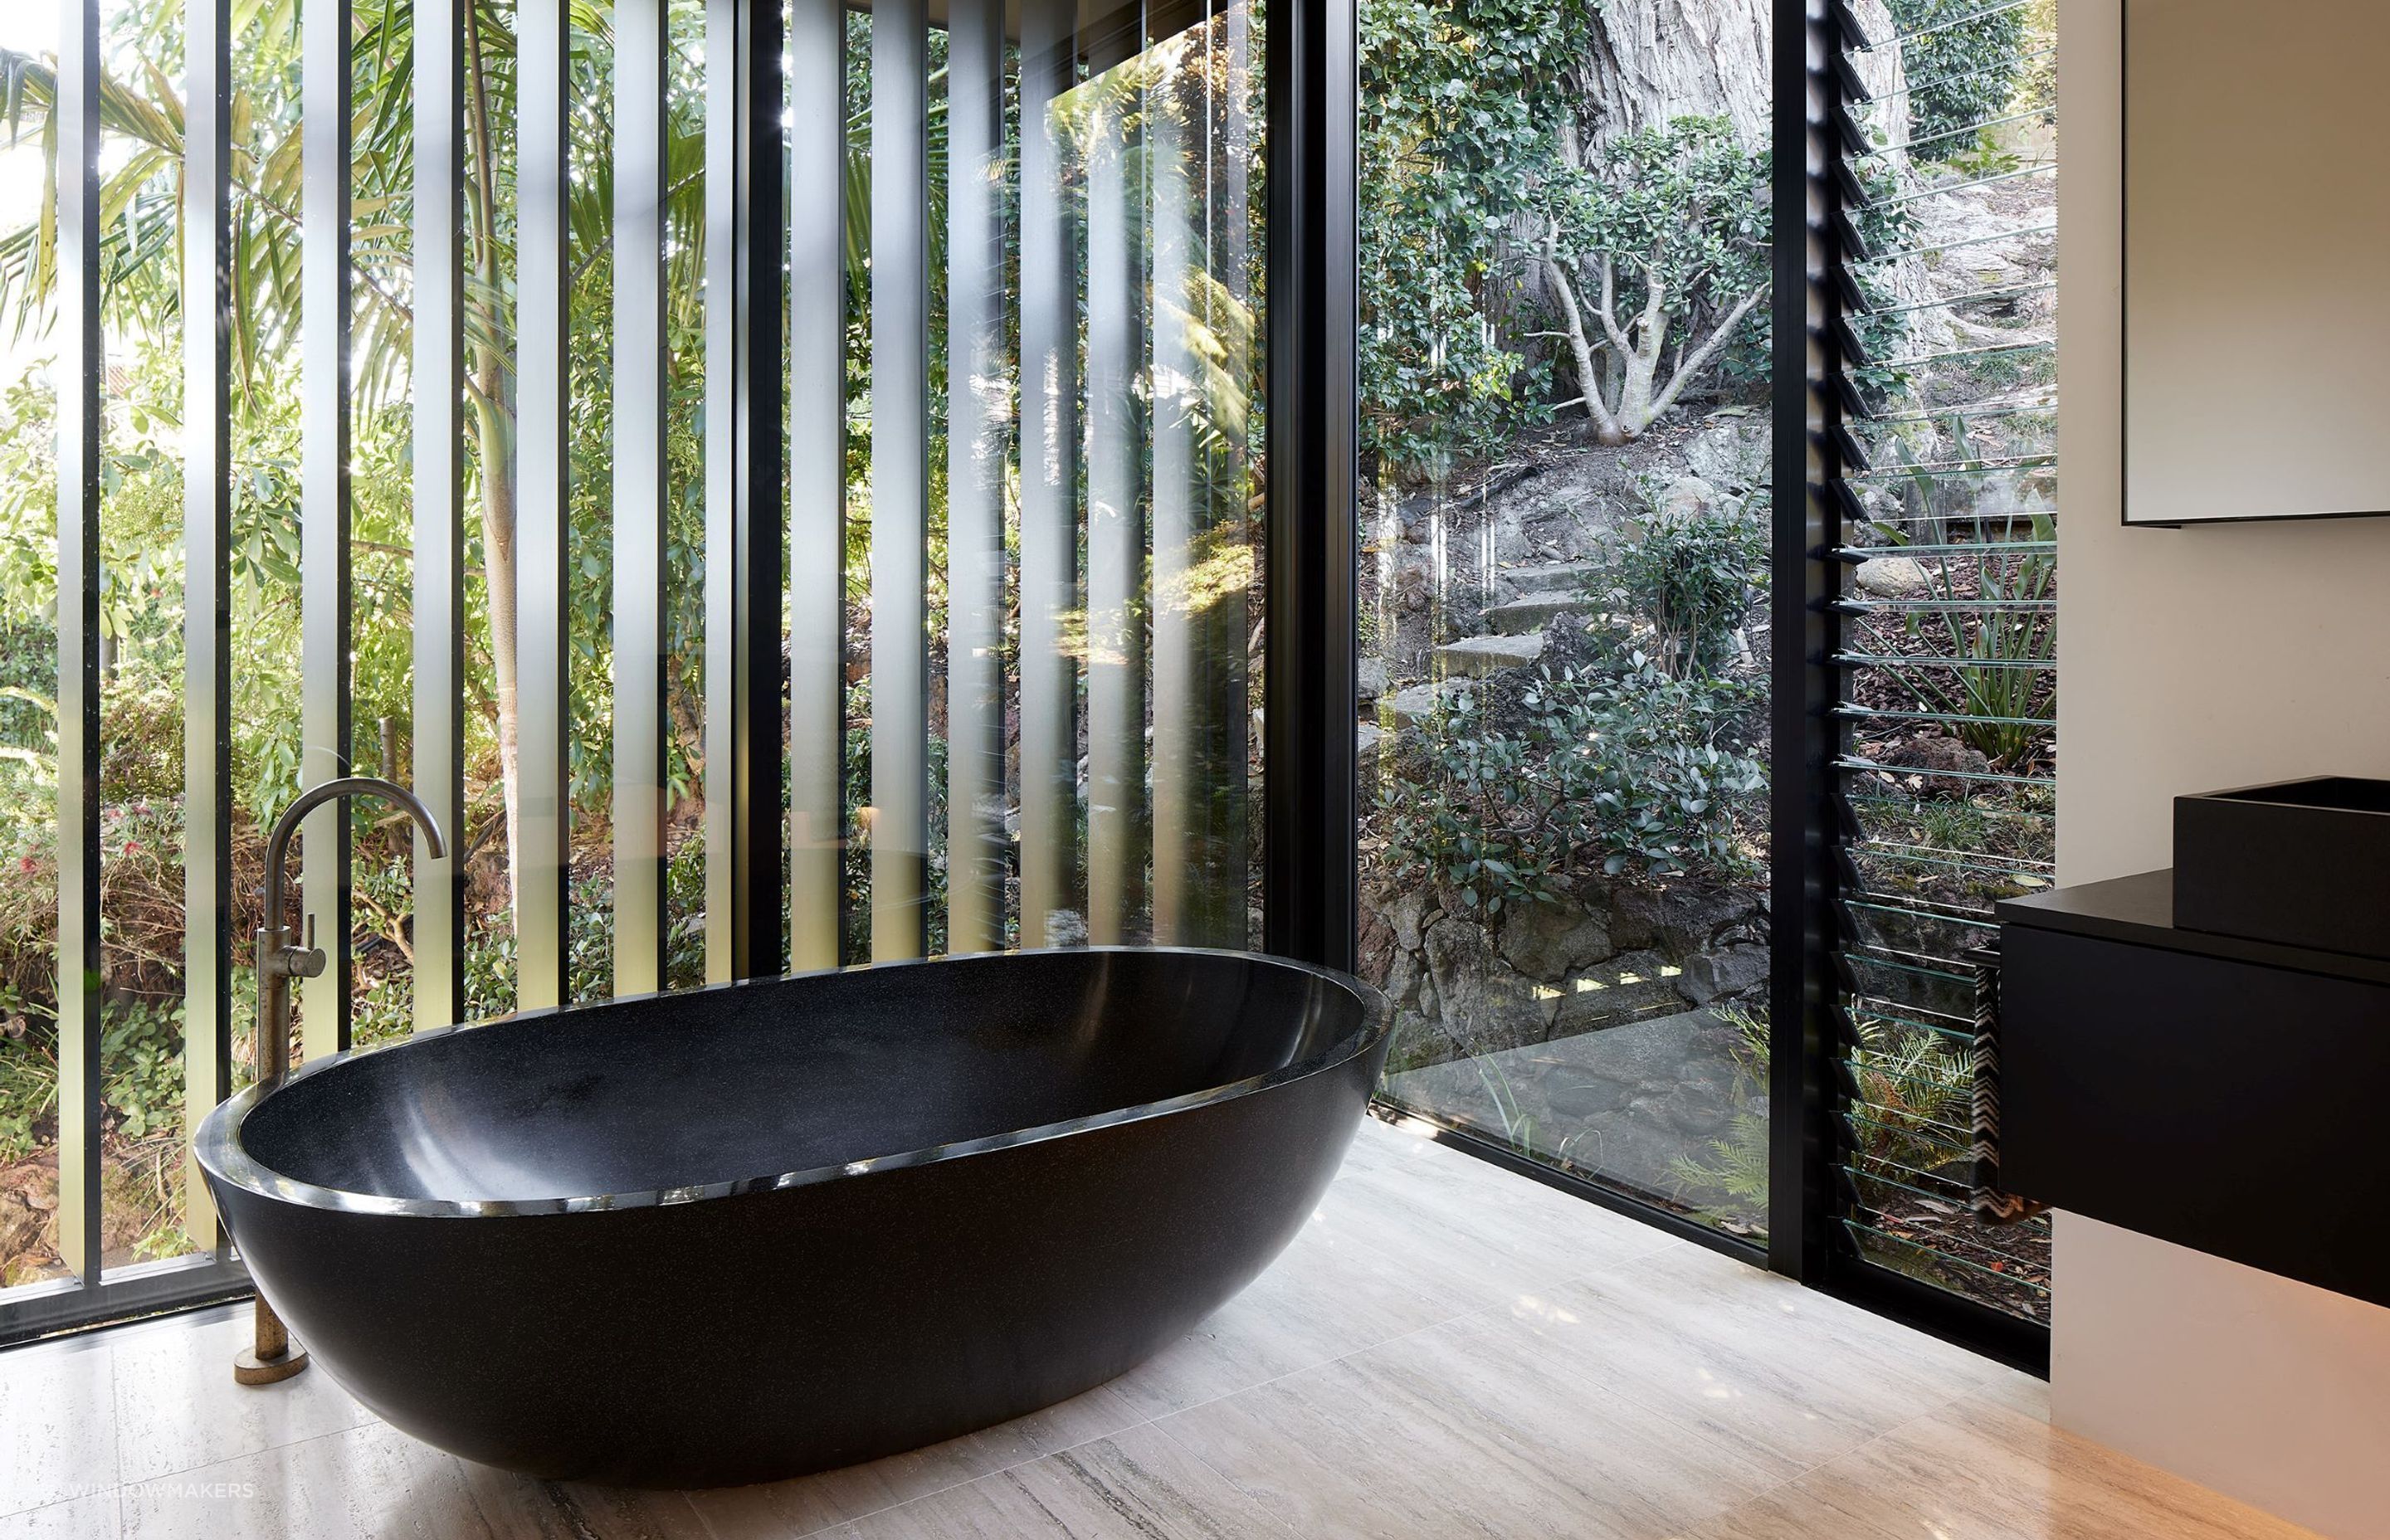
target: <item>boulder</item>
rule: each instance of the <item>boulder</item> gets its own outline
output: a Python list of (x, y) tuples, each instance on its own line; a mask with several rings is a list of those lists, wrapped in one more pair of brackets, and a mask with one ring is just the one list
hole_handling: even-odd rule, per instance
[(1912, 766), (1963, 775), (1983, 775), (1992, 770), (1988, 756), (1948, 734), (1937, 731), (1924, 731), (1912, 736), (1896, 751), (1899, 762)]
[(1398, 950), (1394, 953), (1381, 987), (1395, 1008), (1417, 1011), (1424, 1003), (1432, 1007), (1433, 995), (1429, 990), (1425, 964), (1417, 953)]
[(1440, 707), (1448, 703), (1458, 692), (1454, 685), (1449, 682), (1442, 686), (1424, 683), (1407, 687), (1387, 699), (1398, 727), (1415, 726), (1436, 715)]
[(1356, 942), (1356, 975), (1382, 988), (1387, 983), (1397, 952), (1394, 930), (1380, 912), (1364, 903), (1360, 907)]
[(1650, 521), (1654, 528), (1665, 528), (1689, 522), (1713, 513), (1721, 504), (1721, 494), (1712, 483), (1699, 476), (1688, 475), (1672, 481), (1652, 496)]
[(1434, 917), (1435, 905), (1430, 895), (1422, 890), (1405, 889), (1391, 897), (1377, 910), (1392, 928), (1397, 945), (1405, 951), (1418, 951), (1422, 944), (1424, 926)]
[(1365, 705), (1375, 701), (1387, 692), (1389, 686), (1389, 669), (1383, 658), (1366, 657), (1360, 660), (1356, 672), (1357, 704)]
[(1679, 995), (1694, 1005), (1704, 1006), (1723, 997), (1737, 995), (1766, 983), (1769, 973), (1769, 950), (1766, 945), (1740, 944), (1689, 956), (1676, 982)]
[(1913, 558), (1899, 556), (1869, 558), (1858, 564), (1855, 575), (1856, 584), (1864, 592), (1882, 597), (1909, 597), (1924, 596), (1931, 591), (1931, 581), (1923, 566)]
[(1680, 880), (1664, 886), (1621, 885), (1613, 894), (1609, 926), (1613, 943), (1622, 948), (1656, 948), (1671, 958), (1683, 959), (1713, 949), (1728, 928), (1754, 918), (1760, 908), (1755, 892), (1736, 888), (1712, 888)]
[(1621, 1022), (1632, 1022), (1657, 1010), (1677, 1010), (1682, 1004), (1674, 988), (1675, 966), (1655, 951), (1640, 950), (1624, 953), (1572, 975), (1558, 986), (1560, 995), (1554, 1016), (1555, 1038), (1616, 1030)]
[(1559, 983), (1572, 973), (1608, 959), (1613, 951), (1605, 918), (1590, 914), (1574, 901), (1564, 899), (1512, 909), (1503, 923), (1499, 949), (1503, 957), (1521, 974), (1548, 982)]

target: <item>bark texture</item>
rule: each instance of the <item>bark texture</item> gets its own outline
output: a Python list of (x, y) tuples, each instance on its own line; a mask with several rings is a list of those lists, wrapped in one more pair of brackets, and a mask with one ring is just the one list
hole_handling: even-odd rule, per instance
[[(1765, 147), (1770, 138), (1772, 0), (1629, 0), (1594, 8), (1592, 44), (1581, 72), (1581, 124), (1587, 138), (1596, 145), (1687, 115), (1726, 117), (1747, 146)], [(1882, 98), (1902, 85), (1898, 49), (1882, 45), (1854, 57), (1871, 95)], [(1853, 0), (1852, 8), (1871, 38), (1882, 44), (1895, 31), (1883, 0)], [(1905, 105), (1894, 102), (1901, 128), (1906, 129)]]

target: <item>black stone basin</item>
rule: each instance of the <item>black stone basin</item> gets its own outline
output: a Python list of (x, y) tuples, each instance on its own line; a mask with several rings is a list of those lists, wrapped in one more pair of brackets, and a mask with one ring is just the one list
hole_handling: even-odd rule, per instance
[(467, 1458), (542, 1476), (673, 1487), (751, 1482), (848, 1464), (958, 1435), (1065, 1399), (1121, 1374), (1188, 1330), (1256, 1276), (1295, 1235), (1342, 1161), (1387, 1051), (1386, 1002), (1350, 976), (1240, 953), (1093, 948), (884, 965), (518, 1016), (312, 1062), (277, 1085), (251, 1087), (210, 1114), (197, 1139), (208, 1184), (260, 1287), (320, 1367), (396, 1427)]

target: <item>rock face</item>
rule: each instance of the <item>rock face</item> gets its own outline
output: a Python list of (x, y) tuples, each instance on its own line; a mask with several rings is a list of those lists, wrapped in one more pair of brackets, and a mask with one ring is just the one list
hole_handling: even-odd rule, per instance
[[(1664, 123), (1670, 117), (1696, 114), (1728, 118), (1745, 143), (1767, 144), (1770, 126), (1771, 0), (1637, 0), (1632, 4), (1593, 6), (1594, 45), (1584, 71), (1585, 96), (1593, 109), (1593, 134), (1599, 142)], [(1878, 47), (1853, 55), (1870, 96), (1882, 98), (1903, 86), (1898, 48)], [(1896, 32), (1882, 0), (1852, 0), (1852, 10), (1870, 40), (1886, 40)]]
[(1556, 903), (1537, 904), (1514, 910), (1503, 923), (1499, 948), (1502, 957), (1522, 975), (1547, 982), (1560, 982), (1571, 973), (1609, 959), (1613, 954), (1605, 917), (1589, 914), (1574, 901), (1563, 900)]
[(1714, 417), (1685, 447), (1686, 461), (1693, 475), (1728, 493), (1742, 494), (1767, 487), (1771, 481), (1772, 429), (1767, 417), (1758, 415)]
[(1757, 894), (1745, 890), (1676, 883), (1665, 886), (1622, 885), (1613, 894), (1610, 922), (1613, 941), (1623, 948), (1656, 948), (1673, 958), (1685, 959), (1735, 939), (1739, 930), (1751, 930), (1754, 939), (1765, 939)]
[(1751, 1072), (1737, 1031), (1711, 1011), (1679, 1010), (1536, 1047), (1499, 1051), (1477, 1061), (1439, 1064), (1390, 1075), (1389, 1090), (1403, 1102), (1485, 1130), (1508, 1129), (1541, 1152), (1567, 1154), (1599, 1170), (1605, 1180), (1668, 1201), (1695, 1202), (1732, 1227), (1765, 1225), (1764, 1203), (1720, 1187), (1708, 1174), (1753, 1124), (1764, 1128), (1768, 1097)]
[(1696, 1006), (1741, 999), (1763, 1005), (1768, 972), (1765, 908), (1757, 890), (1628, 884), (1510, 909), (1497, 921), (1448, 893), (1407, 891), (1371, 895), (1364, 901), (1363, 974), (1386, 990), (1397, 1007), (1397, 1036), (1391, 1067), (1402, 1072), (1594, 1033)]
[(1723, 997), (1738, 995), (1765, 984), (1769, 977), (1769, 949), (1762, 945), (1731, 945), (1715, 952), (1698, 954), (1687, 960), (1677, 982), (1678, 992), (1690, 1003), (1703, 1006)]
[(1446, 1037), (1471, 1054), (1538, 1043), (1548, 1038), (1559, 997), (1502, 966), (1484, 929), (1469, 919), (1446, 915), (1425, 930), (1424, 946), (1430, 977), (1436, 992), (1437, 1016)]

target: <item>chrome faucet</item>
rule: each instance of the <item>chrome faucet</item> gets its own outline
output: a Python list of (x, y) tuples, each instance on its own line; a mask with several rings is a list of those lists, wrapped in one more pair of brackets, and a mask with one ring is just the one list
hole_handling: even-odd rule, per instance
[[(290, 979), (318, 977), (327, 966), (327, 954), (317, 947), (294, 943), (286, 918), (282, 878), (289, 841), (304, 816), (325, 803), (360, 795), (379, 796), (398, 805), (422, 828), (430, 858), (442, 859), (447, 852), (443, 833), (426, 805), (410, 789), (377, 776), (350, 776), (329, 780), (304, 790), (280, 816), (270, 834), (266, 851), (263, 925), (256, 934), (257, 1018), (257, 1081), (269, 1087), (289, 1072)], [(307, 1354), (290, 1342), (286, 1328), (260, 1290), (254, 1300), (254, 1341), (236, 1357), (235, 1379), (243, 1385), (263, 1385), (289, 1379), (307, 1367)]]

